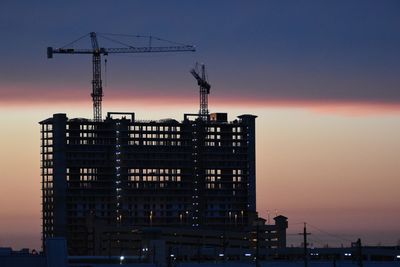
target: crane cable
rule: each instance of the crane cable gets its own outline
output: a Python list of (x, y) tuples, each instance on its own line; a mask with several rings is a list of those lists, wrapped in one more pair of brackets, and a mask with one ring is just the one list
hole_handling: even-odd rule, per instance
[(66, 47), (74, 44), (84, 38), (90, 35), (89, 33), (87, 34), (86, 34), (71, 42), (61, 47), (62, 48), (66, 48)]
[(107, 55), (105, 55), (104, 58), (105, 67), (104, 70), (104, 77), (105, 87), (107, 87)]
[(102, 35), (103, 38), (105, 36), (103, 35), (114, 36), (126, 37), (137, 38), (144, 38), (149, 39), (156, 40), (172, 44), (179, 45), (185, 45), (185, 44), (169, 40), (165, 39), (150, 35), (138, 35), (122, 34), (104, 33), (97, 33)]
[(129, 48), (132, 48), (133, 46), (129, 44), (113, 39), (109, 37), (107, 37), (101, 34), (98, 35), (98, 36), (103, 38), (109, 41), (120, 44)]

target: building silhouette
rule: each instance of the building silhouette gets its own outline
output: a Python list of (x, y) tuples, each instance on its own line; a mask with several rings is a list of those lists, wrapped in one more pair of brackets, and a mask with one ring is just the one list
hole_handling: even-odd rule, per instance
[(64, 114), (56, 114), (40, 123), (41, 131), (42, 229), (43, 248), (47, 238), (66, 237), (69, 255), (114, 255), (118, 254), (135, 255), (142, 252), (145, 246), (149, 247), (154, 240), (159, 240), (171, 250), (179, 248), (183, 251), (189, 247), (213, 246), (225, 251), (236, 241), (236, 247), (250, 249), (255, 246), (254, 239), (255, 233), (264, 247), (284, 247), (286, 243), (287, 218), (282, 216), (277, 217), (274, 225), (269, 225), (257, 215), (256, 204), (255, 115), (242, 115), (230, 122), (226, 113), (214, 113), (206, 117), (195, 114), (184, 114), (183, 121), (168, 119), (153, 121), (136, 120), (134, 113), (109, 112), (105, 120), (100, 121), (78, 118), (70, 119)]

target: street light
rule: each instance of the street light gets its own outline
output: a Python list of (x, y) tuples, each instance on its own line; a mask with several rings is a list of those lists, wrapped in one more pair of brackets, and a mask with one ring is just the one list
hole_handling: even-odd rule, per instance
[(153, 211), (150, 211), (149, 220), (150, 218), (150, 226), (152, 226), (153, 220)]

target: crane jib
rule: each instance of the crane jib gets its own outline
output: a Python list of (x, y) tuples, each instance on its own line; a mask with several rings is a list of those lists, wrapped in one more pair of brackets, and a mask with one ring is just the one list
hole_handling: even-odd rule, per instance
[(119, 48), (111, 48), (89, 49), (85, 49), (63, 48), (57, 48), (47, 47), (47, 58), (53, 58), (53, 53), (62, 54), (98, 54), (121, 53), (138, 53), (161, 52), (195, 52), (196, 50), (194, 46), (172, 46), (168, 47), (141, 47)]
[(102, 109), (101, 105), (103, 96), (101, 74), (101, 55), (115, 54), (120, 53), (142, 53), (165, 52), (195, 52), (196, 50), (195, 46), (182, 44), (177, 43), (156, 38), (157, 40), (169, 42), (169, 45), (165, 46), (152, 46), (151, 38), (148, 46), (138, 47), (131, 46), (104, 36), (102, 37), (110, 41), (116, 42), (127, 47), (109, 48), (100, 47), (97, 38), (98, 35), (94, 32), (91, 32), (90, 35), (92, 47), (90, 48), (73, 48), (69, 47), (86, 36), (86, 35), (72, 42), (61, 48), (47, 47), (47, 58), (53, 58), (54, 54), (90, 54), (93, 56), (92, 63), (93, 70), (92, 91), (94, 121), (102, 121)]

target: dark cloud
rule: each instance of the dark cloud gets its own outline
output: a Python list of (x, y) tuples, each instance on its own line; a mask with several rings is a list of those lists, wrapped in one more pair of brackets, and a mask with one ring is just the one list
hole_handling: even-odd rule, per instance
[[(214, 94), (218, 97), (233, 93), (238, 97), (271, 100), (347, 101), (400, 103), (400, 49), (400, 22), (398, 1), (335, 1), (320, 3), (316, 1), (192, 1), (67, 1), (4, 1), (0, 13), (0, 28), (2, 32), (0, 74), (0, 88), (2, 97), (18, 96), (18, 91), (3, 92), (13, 88), (23, 86), (35, 88), (41, 87), (44, 91), (59, 88), (82, 88), (87, 84), (90, 88), (90, 57), (58, 55), (50, 61), (45, 58), (45, 46), (60, 46), (90, 31), (141, 34), (153, 34), (164, 38), (197, 45), (198, 50), (195, 54), (167, 55), (142, 55), (110, 56), (107, 78), (111, 87), (122, 95), (131, 88), (144, 88), (149, 91), (140, 94), (158, 95), (167, 90), (173, 95), (183, 95), (195, 85), (188, 71), (195, 60), (207, 63)], [(81, 45), (91, 46), (89, 42)]]

